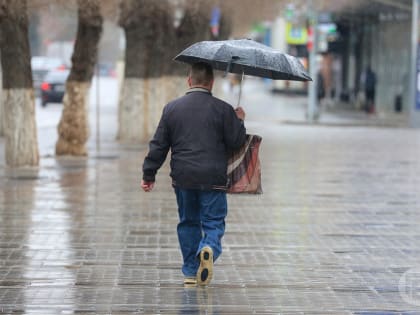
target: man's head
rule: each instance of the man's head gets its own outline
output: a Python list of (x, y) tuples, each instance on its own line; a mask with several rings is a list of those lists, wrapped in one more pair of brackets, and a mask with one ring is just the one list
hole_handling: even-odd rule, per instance
[(208, 64), (203, 62), (199, 62), (192, 65), (191, 68), (188, 79), (188, 83), (190, 87), (202, 87), (211, 90), (213, 85), (214, 80), (214, 76), (212, 67)]

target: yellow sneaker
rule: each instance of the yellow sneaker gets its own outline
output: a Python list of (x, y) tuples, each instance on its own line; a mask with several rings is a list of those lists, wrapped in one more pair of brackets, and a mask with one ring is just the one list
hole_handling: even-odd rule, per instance
[(204, 246), (201, 251), (200, 254), (200, 265), (197, 274), (197, 283), (200, 285), (204, 286), (209, 284), (212, 278), (213, 272), (213, 250), (208, 246)]

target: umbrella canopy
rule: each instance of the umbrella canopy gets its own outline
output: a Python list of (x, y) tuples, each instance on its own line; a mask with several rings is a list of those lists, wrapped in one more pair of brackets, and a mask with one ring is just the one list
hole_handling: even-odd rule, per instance
[(272, 48), (249, 39), (241, 39), (239, 40), (209, 41), (204, 41), (196, 43), (187, 48), (175, 57), (174, 60), (191, 64), (199, 62), (205, 62), (210, 64), (214, 69), (234, 73), (255, 76), (277, 80), (306, 81), (313, 81), (305, 70), (303, 66), (297, 58), (280, 52)]

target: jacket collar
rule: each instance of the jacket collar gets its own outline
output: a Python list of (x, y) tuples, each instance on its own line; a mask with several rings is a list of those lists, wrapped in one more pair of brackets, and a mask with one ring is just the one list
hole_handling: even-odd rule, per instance
[(208, 90), (208, 89), (196, 87), (194, 87), (189, 89), (188, 89), (186, 93), (187, 94), (194, 92), (202, 92), (207, 93), (211, 95), (212, 94), (211, 91)]

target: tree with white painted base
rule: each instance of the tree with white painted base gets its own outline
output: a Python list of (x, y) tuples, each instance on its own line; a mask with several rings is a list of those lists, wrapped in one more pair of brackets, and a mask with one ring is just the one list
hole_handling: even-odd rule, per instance
[(72, 67), (66, 83), (66, 90), (63, 101), (64, 106), (62, 116), (58, 128), (59, 138), (56, 144), (56, 155), (69, 155), (80, 156), (87, 155), (86, 144), (89, 136), (88, 113), (88, 105), (89, 91), (93, 75), (98, 53), (98, 45), (102, 31), (103, 19), (100, 8), (100, 0), (78, 0), (78, 27), (74, 51), (72, 57)]
[[(117, 139), (124, 142), (146, 142), (154, 131), (158, 123), (163, 105), (174, 97), (182, 95), (187, 87), (186, 80), (187, 68), (172, 61), (174, 57), (179, 51), (195, 41), (207, 39), (209, 34), (208, 19), (208, 1), (200, 0), (186, 2), (179, 8), (175, 8), (173, 1), (163, 0), (159, 1), (147, 0), (122, 0), (119, 25), (125, 30), (126, 40), (125, 63), (125, 73), (120, 95), (119, 108), (119, 119)], [(180, 9), (185, 12), (178, 24), (174, 23), (176, 9)]]
[(5, 134), (5, 146), (6, 164), (11, 167), (36, 166), (39, 164), (39, 157), (35, 116), (35, 105), (30, 58), (30, 51), (28, 35), (28, 26), (27, 5), (26, 0), (0, 0), (0, 43), (2, 72), (3, 76), (2, 80), (3, 88), (2, 96), (4, 132)]
[(164, 33), (168, 30), (166, 26), (170, 21), (170, 16), (168, 10), (168, 2), (164, 0), (160, 1), (140, 0), (122, 0), (120, 10), (119, 25), (124, 29), (126, 38), (125, 61), (125, 67), (124, 80), (120, 91), (118, 129), (117, 140), (124, 142), (145, 142), (149, 137), (155, 121), (151, 117), (156, 116), (154, 104), (155, 99), (160, 94), (155, 85), (162, 73), (164, 61), (162, 57), (164, 46), (162, 40)]

